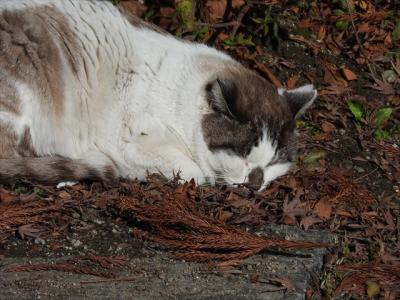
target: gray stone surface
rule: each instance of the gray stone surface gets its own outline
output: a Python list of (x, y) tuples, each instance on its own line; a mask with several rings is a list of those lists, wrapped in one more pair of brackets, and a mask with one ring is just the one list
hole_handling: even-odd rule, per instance
[[(42, 272), (5, 273), (5, 269), (11, 266), (23, 264), (28, 262), (37, 263), (52, 263), (66, 258), (51, 252), (41, 257), (13, 257), (9, 255), (0, 260), (0, 299), (192, 299), (204, 300), (209, 299), (305, 299), (305, 290), (315, 284), (315, 278), (318, 278), (323, 262), (324, 249), (301, 251), (294, 251), (283, 253), (264, 253), (245, 260), (243, 265), (240, 269), (241, 274), (218, 273), (204, 265), (195, 264), (170, 259), (165, 252), (154, 250), (147, 245), (141, 244), (145, 250), (130, 258), (130, 268), (120, 272), (118, 280), (125, 277), (126, 281), (108, 280), (92, 276), (72, 274), (54, 271)], [(289, 239), (303, 239), (327, 242), (334, 242), (333, 237), (324, 231), (302, 231), (294, 227), (284, 226), (267, 226), (257, 230), (257, 234), (265, 234), (269, 236), (278, 236)], [(286, 294), (281, 291), (273, 292), (278, 287), (268, 282), (275, 278), (288, 278), (295, 286), (295, 290)], [(83, 236), (82, 241), (90, 246)]]

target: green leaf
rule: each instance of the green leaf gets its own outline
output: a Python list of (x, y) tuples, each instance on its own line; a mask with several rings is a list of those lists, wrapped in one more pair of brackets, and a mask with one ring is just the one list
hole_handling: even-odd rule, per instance
[(278, 23), (274, 22), (273, 25), (273, 34), (275, 38), (278, 38), (279, 36), (279, 27)]
[(334, 15), (338, 16), (344, 14), (344, 11), (340, 9), (334, 9), (333, 11)]
[(256, 23), (259, 24), (260, 24), (264, 23), (264, 19), (260, 18), (251, 17), (251, 20)]
[(393, 41), (397, 41), (400, 40), (400, 21), (398, 22), (397, 23), (392, 33)]
[(349, 101), (347, 104), (349, 109), (351, 112), (356, 121), (361, 121), (364, 117), (365, 114), (364, 111), (362, 104), (358, 102)]
[(381, 129), (382, 128), (379, 128), (374, 131), (374, 136), (376, 140), (385, 140), (389, 138), (390, 138), (391, 134), (389, 131)]
[(393, 109), (388, 107), (386, 108), (382, 108), (378, 110), (375, 116), (375, 124), (377, 128), (381, 128), (382, 127), (384, 123), (388, 121), (393, 111)]
[(355, 12), (355, 8), (354, 4), (353, 4), (347, 0), (340, 0), (340, 5), (342, 9), (349, 13), (353, 13)]
[(33, 193), (34, 193), (39, 196), (41, 197), (45, 195), (45, 192), (41, 189), (37, 187), (34, 187), (33, 189)]
[(19, 187), (16, 187), (13, 191), (18, 194), (26, 194), (30, 191), (25, 187), (21, 186), (17, 186)]
[(336, 27), (339, 31), (343, 31), (347, 29), (349, 27), (350, 23), (350, 22), (344, 20), (340, 20), (338, 21), (337, 21), (335, 25)]
[(303, 162), (309, 164), (314, 163), (318, 161), (326, 156), (326, 152), (324, 151), (317, 151), (309, 154), (304, 158)]

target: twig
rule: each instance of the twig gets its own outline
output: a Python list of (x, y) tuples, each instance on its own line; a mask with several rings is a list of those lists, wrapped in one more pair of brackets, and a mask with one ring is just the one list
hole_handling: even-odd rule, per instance
[(377, 168), (376, 168), (370, 172), (359, 177), (354, 180), (356, 182), (360, 181), (360, 180), (369, 176), (374, 173), (379, 169)]
[(209, 27), (214, 28), (223, 28), (235, 26), (238, 23), (235, 21), (229, 21), (231, 22), (214, 23), (207, 23), (197, 22), (196, 25), (201, 26)]
[(250, 9), (252, 5), (250, 4), (246, 4), (241, 10), (236, 20), (236, 24), (232, 31), (230, 35), (230, 38), (233, 38), (236, 34), (238, 30), (242, 23), (242, 21), (244, 17)]

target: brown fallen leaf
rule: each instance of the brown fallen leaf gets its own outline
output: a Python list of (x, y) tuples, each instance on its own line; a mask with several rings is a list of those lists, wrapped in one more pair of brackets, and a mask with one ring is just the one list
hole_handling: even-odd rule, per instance
[(2, 188), (0, 190), (0, 203), (4, 203), (7, 204), (14, 201), (18, 199), (18, 196)]
[(325, 121), (323, 121), (321, 125), (322, 131), (325, 133), (332, 133), (336, 128), (332, 123)]
[(291, 77), (290, 77), (287, 82), (287, 88), (289, 89), (293, 89), (295, 88), (298, 81), (300, 77), (299, 75), (295, 75)]
[(284, 224), (291, 225), (298, 224), (296, 217), (299, 216), (303, 217), (306, 213), (305, 209), (302, 207), (300, 207), (301, 203), (302, 202), (298, 199), (300, 198), (295, 198), (291, 201), (289, 202), (287, 197), (286, 197), (283, 204), (283, 213), (282, 220)]
[(140, 17), (145, 11), (146, 13), (147, 8), (144, 4), (139, 1), (131, 1), (123, 0), (125, 1), (121, 1), (118, 5), (127, 11), (131, 13), (136, 16)]
[(380, 285), (373, 281), (367, 281), (366, 284), (366, 291), (369, 299), (371, 299), (378, 295), (380, 291)]
[(323, 222), (320, 218), (318, 218), (311, 216), (307, 216), (301, 219), (300, 225), (304, 230), (308, 230), (312, 225), (317, 224)]
[(208, 0), (205, 5), (205, 18), (207, 22), (214, 23), (220, 22), (225, 12), (226, 6), (226, 1), (216, 0)]
[(357, 80), (357, 77), (355, 73), (349, 69), (345, 68), (343, 68), (342, 71), (342, 73), (344, 77), (347, 81), (350, 81)]
[(330, 216), (332, 212), (332, 207), (333, 205), (328, 199), (324, 198), (325, 199), (321, 199), (314, 207), (314, 211), (320, 218), (325, 220), (329, 219)]
[(67, 200), (71, 199), (72, 197), (69, 193), (65, 191), (60, 191), (62, 192), (59, 192), (58, 196), (62, 199)]
[(28, 225), (23, 225), (18, 228), (18, 234), (22, 237), (20, 238), (25, 239), (25, 237), (38, 238), (40, 235), (44, 230), (40, 228), (36, 227), (36, 229), (33, 224), (26, 224)]
[(325, 39), (326, 34), (326, 30), (325, 26), (321, 26), (318, 32), (317, 36), (317, 40), (322, 41)]

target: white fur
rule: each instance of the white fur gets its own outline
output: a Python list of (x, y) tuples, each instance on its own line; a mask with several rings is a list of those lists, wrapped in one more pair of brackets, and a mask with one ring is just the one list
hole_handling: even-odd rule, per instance
[[(218, 71), (218, 65), (232, 64), (237, 62), (221, 52), (203, 45), (184, 42), (143, 28), (135, 28), (128, 23), (111, 4), (101, 4), (96, 1), (72, 0), (1, 0), (0, 9), (23, 9), (37, 5), (50, 4), (62, 11), (70, 21), (70, 26), (80, 40), (83, 51), (81, 57), (77, 57), (80, 67), (77, 79), (66, 66), (64, 80), (67, 86), (65, 113), (56, 121), (38, 106), (38, 95), (26, 84), (15, 82), (22, 101), (23, 115), (16, 122), (15, 127), (29, 126), (34, 147), (38, 155), (59, 155), (75, 159), (82, 159), (98, 166), (105, 165), (111, 161), (116, 164), (122, 177), (145, 179), (147, 172), (159, 172), (169, 177), (179, 172), (184, 179), (195, 178), (199, 184), (207, 182), (214, 183), (215, 170), (221, 171), (223, 179), (232, 184), (245, 182), (250, 171), (257, 166), (264, 169), (264, 186), (277, 177), (287, 172), (289, 163), (267, 167), (273, 158), (276, 149), (266, 135), (258, 146), (254, 148), (246, 159), (222, 151), (210, 152), (201, 133), (201, 116), (210, 109), (205, 100), (204, 83)], [(218, 62), (214, 68), (205, 68), (203, 64), (209, 59)], [(312, 88), (307, 86), (296, 90), (300, 92), (309, 92)]]

